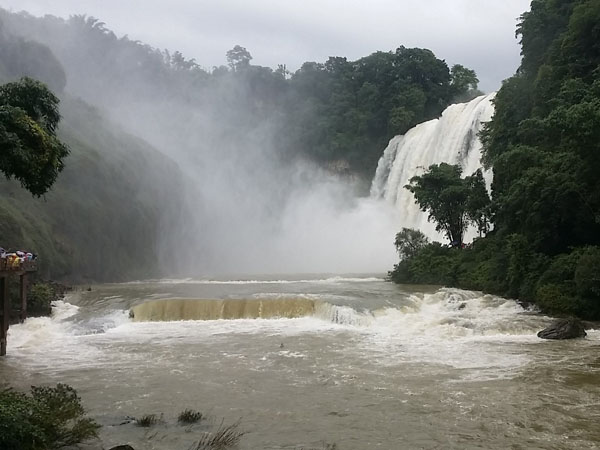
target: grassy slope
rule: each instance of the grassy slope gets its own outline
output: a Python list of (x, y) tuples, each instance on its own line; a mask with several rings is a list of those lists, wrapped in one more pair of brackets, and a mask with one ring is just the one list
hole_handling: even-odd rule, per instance
[(180, 174), (176, 165), (144, 142), (123, 132), (102, 118), (96, 110), (79, 101), (67, 99), (61, 103), (61, 112), (64, 117), (60, 127), (60, 137), (70, 146), (71, 154), (66, 161), (66, 167), (50, 193), (37, 200), (13, 181), (0, 180), (0, 241), (3, 246), (32, 249), (40, 254), (41, 276), (74, 280), (120, 280), (158, 275), (158, 250), (155, 243), (161, 230), (169, 228), (166, 221), (178, 207)]

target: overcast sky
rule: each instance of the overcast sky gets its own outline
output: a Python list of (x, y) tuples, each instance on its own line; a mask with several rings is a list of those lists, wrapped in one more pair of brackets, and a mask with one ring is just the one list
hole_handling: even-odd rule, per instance
[(502, 80), (514, 74), (520, 60), (518, 43), (515, 37), (515, 29), (519, 15), (529, 9), (530, 0), (350, 0), (126, 0), (0, 0), (0, 6), (15, 11), (25, 10), (37, 16), (47, 14), (66, 17), (72, 14), (86, 14), (98, 18), (119, 36), (126, 35), (160, 49), (179, 50), (188, 58), (194, 58), (204, 68), (226, 64), (225, 52), (237, 44), (246, 47), (254, 57), (252, 63), (276, 68), (277, 64), (285, 64), (293, 72), (305, 61), (323, 62), (330, 56), (345, 56), (351, 61), (379, 50), (388, 51), (400, 46), (428, 48), (450, 65), (459, 63), (475, 70), (479, 76), (481, 89), (487, 92), (497, 90)]

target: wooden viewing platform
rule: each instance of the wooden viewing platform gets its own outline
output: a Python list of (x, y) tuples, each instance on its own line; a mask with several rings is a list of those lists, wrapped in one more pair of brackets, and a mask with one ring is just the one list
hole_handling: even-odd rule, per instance
[(7, 337), (11, 314), (11, 304), (8, 291), (8, 277), (17, 275), (20, 279), (20, 303), (19, 318), (21, 322), (25, 320), (27, 316), (27, 274), (37, 270), (37, 264), (35, 260), (31, 261), (25, 261), (17, 263), (10, 261), (5, 257), (0, 260), (0, 356), (6, 355)]

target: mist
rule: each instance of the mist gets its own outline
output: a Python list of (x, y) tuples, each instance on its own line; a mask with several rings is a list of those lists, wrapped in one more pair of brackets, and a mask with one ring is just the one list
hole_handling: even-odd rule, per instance
[[(196, 110), (180, 102), (142, 103), (127, 102), (116, 106), (109, 111), (115, 121), (122, 124), (177, 162), (185, 178), (186, 191), (182, 193), (186, 206), (176, 227), (163, 230), (159, 236), (161, 253), (165, 258), (165, 272), (188, 276), (228, 274), (277, 273), (346, 273), (384, 272), (393, 266), (396, 256), (393, 243), (398, 221), (395, 209), (387, 202), (364, 197), (360, 180), (331, 173), (304, 159), (285, 160), (274, 142), (274, 131), (278, 125), (268, 122), (259, 124), (247, 133), (239, 135), (233, 125), (237, 118), (220, 115), (217, 121), (209, 112)], [(212, 99), (202, 106), (213, 111), (213, 103), (220, 99)], [(238, 85), (238, 95), (247, 95)]]
[[(279, 85), (264, 84), (278, 82), (269, 68), (251, 65), (254, 75), (248, 78), (231, 71), (207, 80), (208, 74), (200, 70), (165, 71), (163, 54), (139, 43), (117, 37), (97, 20), (81, 16), (68, 21), (50, 17), (39, 19), (23, 14), (5, 20), (8, 30), (27, 39), (43, 41), (52, 51), (64, 69), (67, 78), (63, 96), (79, 98), (96, 107), (114, 126), (140, 138), (175, 162), (179, 169), (181, 189), (173, 193), (174, 197), (157, 207), (166, 216), (155, 242), (148, 242), (148, 246), (157, 247), (163, 274), (170, 276), (206, 276), (222, 274), (294, 273), (360, 273), (385, 272), (391, 268), (396, 258), (393, 243), (398, 221), (394, 208), (382, 201), (366, 197), (369, 180), (325, 169), (301, 155), (291, 154), (281, 148), (281, 131), (289, 126), (276, 98), (270, 100), (270, 92), (280, 89)], [(172, 185), (172, 172), (165, 172), (165, 179), (156, 182)], [(176, 212), (172, 205), (181, 205)]]

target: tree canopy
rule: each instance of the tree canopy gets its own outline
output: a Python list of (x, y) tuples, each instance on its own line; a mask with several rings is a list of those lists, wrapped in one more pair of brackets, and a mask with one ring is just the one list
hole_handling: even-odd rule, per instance
[[(325, 61), (307, 62), (290, 75), (283, 61), (274, 69), (253, 64), (250, 50), (238, 44), (224, 54), (226, 65), (205, 69), (178, 51), (159, 50), (126, 37), (118, 37), (96, 18), (79, 15), (64, 19), (49, 16), (38, 18), (24, 14), (13, 14), (0, 10), (0, 19), (4, 19), (7, 31), (47, 44), (69, 74), (69, 88), (71, 92), (99, 106), (109, 108), (116, 103), (148, 101), (179, 104), (183, 102), (220, 126), (214, 133), (231, 139), (252, 134), (259, 128), (270, 127), (279, 155), (287, 159), (309, 159), (333, 170), (341, 169), (360, 176), (367, 182), (371, 179), (382, 151), (393, 136), (403, 133), (420, 122), (435, 118), (455, 100), (465, 101), (478, 94), (474, 72), (458, 64), (451, 68), (429, 49), (400, 47), (390, 51), (379, 51), (353, 61), (341, 56), (333, 56)], [(205, 130), (204, 140), (211, 141), (210, 130)]]
[(418, 252), (426, 246), (429, 242), (428, 238), (421, 231), (404, 227), (401, 231), (396, 234), (394, 243), (400, 259), (411, 258), (418, 254)]
[[(600, 112), (600, 3), (596, 0), (532, 0), (530, 10), (521, 16), (517, 29), (522, 47), (522, 62), (516, 74), (504, 82), (495, 99), (495, 111), (492, 121), (485, 125), (482, 135), (485, 164), (493, 169), (492, 204), (485, 208), (486, 200), (472, 196), (472, 209), (478, 212), (470, 218), (481, 228), (488, 226), (482, 219), (493, 213), (493, 231), (464, 252), (446, 253), (438, 248), (429, 247), (411, 262), (402, 262), (396, 268), (396, 281), (414, 282), (414, 273), (430, 282), (436, 281), (518, 298), (536, 303), (546, 311), (556, 314), (571, 314), (600, 319), (600, 292), (598, 288), (598, 263), (600, 256)], [(426, 275), (423, 268), (437, 267), (438, 273)], [(444, 263), (433, 264), (435, 258)]]
[(497, 206), (497, 220), (499, 228), (507, 233), (523, 234), (536, 249), (548, 254), (559, 254), (574, 246), (600, 243), (600, 181), (596, 174), (600, 166), (600, 50), (596, 40), (589, 38), (600, 30), (600, 6), (594, 1), (548, 1), (532, 1), (532, 10), (523, 15), (518, 29), (523, 47), (523, 60), (518, 74), (506, 81), (496, 98), (496, 114), (483, 133), (485, 160), (494, 167), (494, 199)]
[(18, 81), (0, 86), (0, 169), (8, 179), (15, 177), (22, 186), (36, 196), (40, 196), (48, 191), (65, 165), (63, 161), (69, 152), (68, 148), (56, 137), (56, 128), (60, 119), (58, 108), (59, 100), (45, 85), (30, 78), (25, 77)]
[(403, 134), (418, 123), (438, 117), (444, 109), (456, 99), (468, 100), (479, 94), (475, 72), (460, 65), (454, 66), (451, 73), (445, 61), (438, 59), (429, 49), (409, 48), (402, 46), (393, 51), (387, 52), (380, 51), (354, 61), (339, 57), (330, 57), (325, 63), (307, 62), (290, 79), (289, 126), (284, 130), (291, 151), (297, 153), (304, 152), (318, 161), (327, 163), (342, 160), (347, 161), (352, 171), (372, 177), (382, 149), (394, 135)]
[(412, 192), (422, 211), (429, 213), (428, 220), (436, 222), (436, 230), (444, 233), (453, 246), (460, 246), (463, 242), (464, 233), (471, 222), (476, 223), (481, 231), (487, 231), (484, 224), (486, 220), (486, 210), (490, 202), (481, 170), (476, 171), (473, 175), (461, 179), (462, 170), (460, 166), (443, 163), (437, 165), (431, 165), (423, 175), (412, 177), (405, 188)]
[(230, 67), (234, 71), (239, 71), (249, 67), (251, 59), (253, 59), (249, 51), (245, 48), (237, 44), (234, 48), (226, 52), (226, 58)]

